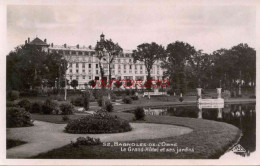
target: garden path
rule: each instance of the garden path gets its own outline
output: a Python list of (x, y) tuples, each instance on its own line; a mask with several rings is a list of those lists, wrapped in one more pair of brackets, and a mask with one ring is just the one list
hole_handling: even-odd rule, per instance
[(57, 124), (39, 121), (35, 121), (33, 127), (11, 128), (7, 128), (7, 139), (16, 139), (21, 140), (27, 142), (27, 143), (7, 150), (7, 158), (26, 158), (34, 156), (44, 152), (46, 152), (56, 148), (59, 148), (70, 143), (71, 141), (75, 141), (78, 137), (83, 136), (88, 136), (96, 138), (100, 138), (101, 142), (124, 141), (130, 141), (144, 139), (151, 139), (171, 137), (189, 133), (192, 132), (192, 129), (186, 127), (171, 125), (162, 124), (142, 123), (130, 123), (133, 129), (132, 131), (123, 133), (105, 134), (74, 134), (64, 133), (63, 131), (66, 124)]

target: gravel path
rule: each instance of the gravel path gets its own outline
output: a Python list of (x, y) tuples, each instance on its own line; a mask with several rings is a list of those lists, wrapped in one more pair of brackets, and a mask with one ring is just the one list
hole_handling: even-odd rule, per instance
[(88, 136), (96, 138), (100, 138), (101, 142), (120, 141), (130, 141), (142, 139), (152, 139), (169, 137), (176, 136), (188, 133), (192, 131), (192, 129), (185, 127), (170, 125), (162, 124), (140, 123), (131, 123), (133, 130), (129, 132), (122, 133), (108, 134), (72, 134), (64, 133), (63, 131), (66, 124), (57, 124), (39, 121), (35, 121), (34, 126), (30, 127), (16, 128), (7, 128), (7, 139), (18, 139), (29, 143), (27, 143), (7, 150), (7, 158), (26, 158), (37, 155), (41, 153), (49, 151), (53, 149), (61, 147), (68, 144), (72, 141), (75, 141), (78, 137), (83, 136)]

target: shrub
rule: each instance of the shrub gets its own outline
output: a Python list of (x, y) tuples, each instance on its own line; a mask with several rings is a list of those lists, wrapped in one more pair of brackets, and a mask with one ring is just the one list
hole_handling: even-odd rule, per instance
[(63, 115), (62, 118), (63, 122), (64, 120), (65, 122), (70, 120), (68, 116), (67, 115)]
[(104, 133), (116, 133), (129, 131), (132, 129), (128, 122), (128, 121), (113, 116), (103, 111), (98, 111), (96, 114), (90, 115), (85, 116), (78, 119), (69, 121), (66, 127), (65, 128), (65, 132), (77, 134), (84, 134), (89, 133), (93, 134)]
[(60, 110), (62, 115), (69, 115), (73, 114), (74, 110), (74, 108), (72, 104), (68, 103), (62, 103), (60, 106)]
[(13, 102), (9, 101), (6, 102), (6, 107), (18, 107), (18, 105)]
[(131, 91), (128, 89), (126, 89), (125, 92), (126, 95), (130, 95)]
[(50, 99), (46, 99), (46, 100), (43, 105), (42, 108), (42, 112), (45, 114), (50, 114), (54, 112), (56, 112), (56, 115), (59, 111), (59, 108), (57, 103)]
[(75, 97), (77, 98), (73, 98), (71, 101), (71, 103), (75, 106), (83, 107), (84, 105), (84, 101), (82, 97)]
[(136, 108), (134, 112), (135, 116), (135, 119), (138, 120), (144, 120), (145, 114), (144, 109), (141, 107), (137, 107), (139, 108)]
[(89, 108), (90, 98), (90, 94), (91, 93), (88, 92), (84, 93), (83, 98), (83, 106), (86, 112)]
[(43, 103), (41, 102), (35, 102), (31, 104), (30, 113), (42, 113), (42, 109)]
[(184, 100), (183, 96), (182, 98), (181, 96), (179, 99), (180, 102), (183, 102)]
[(23, 108), (27, 111), (30, 111), (31, 105), (30, 101), (28, 99), (24, 99), (20, 101), (19, 100), (18, 105)]
[(111, 102), (110, 101), (106, 101), (105, 104), (106, 111), (111, 112), (113, 111), (113, 106)]
[(33, 121), (31, 120), (31, 116), (29, 112), (25, 111), (25, 109), (23, 108), (14, 107), (10, 107), (8, 108), (7, 109), (7, 127), (22, 127), (33, 126)]
[(132, 103), (132, 99), (129, 97), (125, 97), (121, 100), (126, 104), (131, 104)]
[(103, 101), (103, 99), (101, 98), (97, 100), (98, 105), (101, 107), (102, 107)]
[(138, 100), (139, 99), (138, 96), (134, 95), (135, 96), (131, 96), (131, 99), (134, 100)]
[(88, 136), (86, 137), (81, 137), (77, 138), (76, 142), (71, 141), (71, 145), (74, 147), (79, 147), (81, 145), (89, 146), (92, 145), (97, 145), (101, 144), (101, 142), (99, 138), (92, 138)]
[(7, 99), (11, 101), (13, 101), (19, 99), (19, 92), (17, 91), (11, 91), (7, 93)]

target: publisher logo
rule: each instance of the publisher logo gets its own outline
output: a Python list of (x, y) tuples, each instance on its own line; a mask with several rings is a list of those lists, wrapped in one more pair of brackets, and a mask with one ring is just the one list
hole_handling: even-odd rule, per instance
[(238, 144), (234, 147), (233, 147), (232, 151), (237, 153), (241, 153), (240, 152), (244, 153), (247, 151), (239, 144)]

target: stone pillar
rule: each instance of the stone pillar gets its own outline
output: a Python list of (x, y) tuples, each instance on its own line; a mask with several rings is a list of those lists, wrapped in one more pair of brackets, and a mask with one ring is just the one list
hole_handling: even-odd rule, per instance
[(217, 91), (218, 99), (222, 98), (221, 97), (221, 89), (223, 88), (217, 88)]
[(199, 108), (198, 117), (200, 120), (202, 117), (202, 108)]
[(201, 92), (202, 88), (197, 88), (197, 93), (198, 99), (201, 98)]

